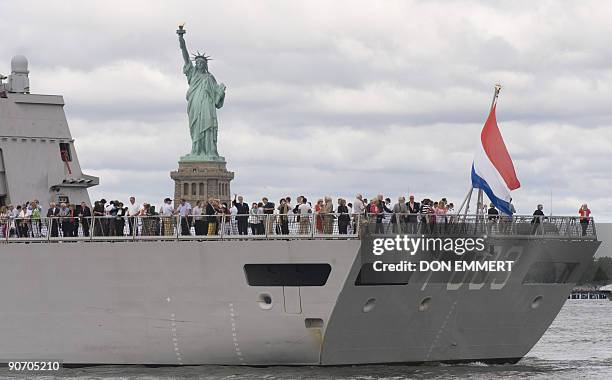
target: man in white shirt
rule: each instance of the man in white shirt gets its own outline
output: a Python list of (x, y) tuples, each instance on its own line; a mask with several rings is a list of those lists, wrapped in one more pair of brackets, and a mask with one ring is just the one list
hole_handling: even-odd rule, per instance
[(353, 229), (354, 231), (358, 231), (358, 222), (359, 220), (365, 212), (366, 206), (363, 200), (362, 194), (358, 193), (356, 196), (355, 200), (353, 203), (353, 209), (352, 211), (354, 215), (352, 216), (353, 218)]
[(138, 216), (140, 212), (141, 207), (136, 203), (136, 200), (134, 196), (129, 197), (129, 202), (127, 206), (127, 212), (128, 220), (130, 235), (132, 236), (134, 235), (134, 231), (133, 229), (136, 222), (136, 216)]
[(110, 201), (105, 207), (105, 215), (109, 216), (110, 214), (111, 216), (116, 208), (115, 203), (114, 201)]
[(105, 214), (106, 218), (103, 221), (103, 225), (105, 229), (107, 236), (114, 236), (116, 231), (116, 222), (115, 218), (110, 217), (117, 215), (117, 210), (116, 201), (111, 200), (105, 207)]
[(181, 234), (184, 236), (190, 236), (190, 230), (188, 217), (190, 216), (192, 207), (185, 199), (181, 199), (179, 204), (176, 209), (176, 213), (180, 214)]
[(128, 211), (128, 216), (133, 217), (137, 216), (138, 215), (140, 210), (140, 206), (136, 203), (135, 196), (134, 198), (133, 196), (129, 198)]
[(310, 215), (312, 212), (311, 206), (307, 202), (306, 197), (301, 197), (301, 203), (298, 207), (299, 218), (300, 234), (309, 234), (310, 220)]
[(162, 218), (163, 235), (168, 236), (172, 236), (174, 232), (173, 223), (173, 218), (174, 210), (171, 204), (172, 200), (169, 198), (165, 198), (163, 203), (160, 207), (160, 214)]
[(352, 212), (355, 214), (363, 214), (365, 211), (365, 205), (363, 199), (362, 194), (357, 194), (354, 202), (353, 203), (353, 208)]

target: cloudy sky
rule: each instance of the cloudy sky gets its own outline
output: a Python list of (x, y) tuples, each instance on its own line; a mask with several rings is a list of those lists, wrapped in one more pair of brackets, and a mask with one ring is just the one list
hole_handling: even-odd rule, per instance
[(225, 105), (220, 111), (219, 150), (236, 176), (231, 189), (253, 201), (265, 195), (275, 200), (284, 195), (341, 196), (352, 198), (358, 190), (368, 197), (379, 192), (393, 198), (411, 192), (418, 198), (444, 196), (459, 204), (468, 190), (470, 165), (491, 100), (494, 83), (503, 85), (498, 105), (498, 122), (523, 187), (513, 193), (518, 212), (531, 213), (537, 203), (543, 203), (547, 212), (575, 215), (581, 202), (588, 202), (595, 216), (612, 222), (612, 43), (611, 2), (518, 1), (508, 2), (476, 1), (380, 1), (221, 1), (140, 1), (56, 2), (2, 1), (0, 72), (8, 72), (10, 57), (22, 53), (29, 58), (32, 93), (64, 94), (66, 112), (84, 173), (100, 176), (100, 185), (91, 191), (92, 198), (126, 198), (130, 195), (157, 204), (174, 191), (169, 172), (177, 167), (177, 159), (190, 150), (185, 95), (187, 85), (175, 31), (179, 22), (185, 21), (187, 48), (212, 55), (211, 72), (228, 87)]

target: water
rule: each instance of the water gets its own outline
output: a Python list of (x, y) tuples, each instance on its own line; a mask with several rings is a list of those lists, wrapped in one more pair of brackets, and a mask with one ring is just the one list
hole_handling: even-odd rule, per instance
[[(60, 376), (75, 379), (174, 379), (178, 378), (209, 379), (230, 379), (234, 380), (247, 379), (348, 379), (363, 380), (386, 379), (497, 379), (501, 378), (560, 379), (612, 379), (612, 302), (605, 300), (568, 300), (553, 324), (539, 342), (527, 356), (516, 365), (488, 365), (481, 363), (458, 365), (435, 364), (416, 366), (394, 366), (380, 365), (345, 367), (273, 367), (263, 368), (220, 366), (196, 366), (149, 368), (141, 366), (102, 366), (74, 369), (63, 369)], [(0, 372), (0, 378), (18, 378), (3, 368)], [(52, 376), (39, 376), (38, 379), (50, 379)]]

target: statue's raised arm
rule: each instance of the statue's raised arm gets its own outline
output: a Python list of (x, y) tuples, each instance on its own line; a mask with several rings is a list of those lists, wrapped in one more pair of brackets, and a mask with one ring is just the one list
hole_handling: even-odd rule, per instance
[(191, 65), (191, 62), (188, 51), (186, 47), (186, 43), (184, 37), (184, 33), (185, 35), (186, 31), (183, 27), (183, 25), (179, 25), (179, 29), (176, 31), (179, 37), (179, 45), (181, 50), (185, 65)]

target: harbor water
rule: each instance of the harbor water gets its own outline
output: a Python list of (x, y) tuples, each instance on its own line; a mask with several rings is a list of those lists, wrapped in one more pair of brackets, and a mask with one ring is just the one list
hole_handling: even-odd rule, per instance
[[(380, 365), (337, 367), (267, 367), (263, 368), (228, 366), (148, 367), (142, 366), (99, 366), (62, 369), (57, 377), (77, 379), (173, 379), (181, 378), (202, 379), (352, 379), (360, 380), (381, 379), (494, 379), (505, 378), (556, 379), (612, 379), (612, 302), (605, 300), (568, 300), (553, 324), (535, 347), (516, 365), (489, 365), (482, 363), (475, 363), (458, 365), (430, 364), (415, 366), (393, 365)], [(23, 378), (20, 374), (11, 373), (4, 367), (0, 372), (0, 378)], [(28, 376), (28, 378), (48, 379), (55, 377), (49, 374), (45, 376)]]

